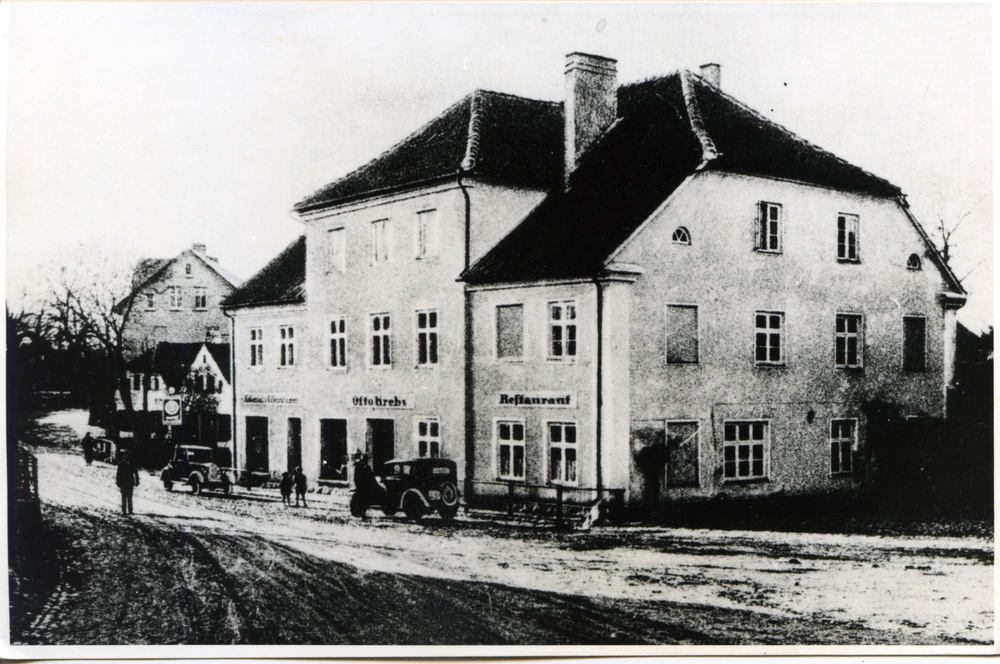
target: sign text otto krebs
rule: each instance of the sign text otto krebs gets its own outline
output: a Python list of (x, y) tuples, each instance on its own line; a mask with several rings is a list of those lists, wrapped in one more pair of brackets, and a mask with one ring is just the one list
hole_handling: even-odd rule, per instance
[(355, 395), (348, 398), (348, 405), (351, 407), (367, 407), (393, 409), (413, 409), (413, 398), (409, 395)]
[(575, 393), (571, 393), (547, 391), (540, 391), (536, 392), (526, 392), (522, 393), (510, 392), (498, 393), (498, 406), (515, 407), (576, 408)]

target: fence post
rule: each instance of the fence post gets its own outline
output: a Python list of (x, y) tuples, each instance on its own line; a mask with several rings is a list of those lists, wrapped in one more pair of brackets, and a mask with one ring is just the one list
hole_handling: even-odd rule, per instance
[(563, 526), (563, 488), (561, 484), (557, 484), (556, 487), (557, 500), (556, 511), (556, 530), (562, 530)]
[(514, 482), (508, 482), (508, 492), (507, 513), (508, 517), (512, 517), (514, 513)]

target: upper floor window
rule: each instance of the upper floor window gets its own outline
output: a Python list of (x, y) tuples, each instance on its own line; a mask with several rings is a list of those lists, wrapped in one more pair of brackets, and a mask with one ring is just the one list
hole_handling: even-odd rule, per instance
[(346, 353), (346, 322), (344, 317), (335, 318), (330, 321), (330, 366), (337, 368), (347, 368)]
[(851, 473), (852, 469), (852, 454), (855, 440), (856, 420), (852, 419), (832, 419), (831, 423), (830, 446), (831, 474)]
[(416, 424), (417, 444), (417, 453), (419, 457), (439, 457), (441, 441), (440, 436), (440, 425), (438, 419), (418, 419)]
[(391, 367), (391, 321), (389, 313), (373, 314), (370, 319), (371, 345), (371, 357), (370, 355), (371, 366)]
[(755, 316), (755, 360), (758, 365), (765, 364), (784, 364), (784, 358), (782, 338), (783, 334), (783, 323), (784, 313), (778, 312), (756, 311)]
[(549, 360), (566, 360), (575, 359), (577, 352), (577, 338), (576, 334), (577, 328), (576, 321), (577, 309), (575, 301), (565, 301), (548, 303), (549, 317)]
[(295, 353), (294, 330), (294, 326), (281, 326), (279, 329), (280, 345), (279, 360), (279, 366), (283, 367), (295, 365)]
[(926, 334), (926, 318), (921, 316), (904, 316), (903, 321), (903, 369), (909, 371), (923, 371), (926, 366), (925, 354)]
[(498, 421), (496, 425), (496, 442), (498, 458), (498, 477), (502, 479), (525, 480), (525, 448), (524, 425), (523, 421)]
[(857, 262), (859, 259), (858, 240), (859, 226), (859, 218), (857, 215), (845, 214), (839, 214), (837, 221), (837, 232), (838, 260), (846, 262)]
[(835, 363), (838, 368), (860, 368), (863, 364), (862, 319), (861, 315), (837, 314), (836, 318), (835, 345)]
[(698, 326), (697, 307), (689, 305), (666, 305), (666, 359), (668, 364), (692, 364), (698, 362)]
[(758, 203), (757, 251), (782, 252), (781, 239), (782, 208), (779, 204), (762, 201)]
[(678, 227), (673, 233), (672, 238), (672, 242), (676, 244), (689, 245), (691, 244), (691, 239), (689, 231), (686, 227)]
[(389, 260), (390, 236), (389, 227), (389, 223), (387, 219), (372, 222), (371, 228), (372, 244), (372, 265), (385, 262)]
[(496, 307), (496, 327), (497, 359), (518, 360), (523, 357), (523, 304), (511, 304), (509, 305), (500, 305)]
[(329, 269), (338, 271), (342, 273), (346, 271), (346, 236), (344, 228), (337, 228), (329, 231), (328, 236), (328, 253)]
[(155, 299), (154, 301), (155, 296), (153, 292), (148, 292), (144, 294), (145, 300), (145, 306), (146, 310), (154, 310), (155, 306)]
[(194, 309), (207, 309), (207, 289), (204, 287), (194, 287)]
[(549, 456), (549, 480), (554, 483), (571, 484), (577, 484), (577, 428), (575, 423), (551, 422), (547, 424), (548, 434)]
[(908, 269), (915, 270), (920, 270), (922, 267), (921, 263), (921, 259), (919, 255), (914, 253), (908, 257), (906, 265)]
[(178, 286), (172, 286), (167, 288), (169, 299), (171, 309), (178, 309), (182, 307), (183, 297), (182, 288)]
[(724, 425), (723, 448), (723, 466), (725, 479), (753, 479), (766, 477), (767, 470), (766, 463), (769, 438), (769, 423), (765, 421), (752, 421), (732, 422), (726, 421)]
[(438, 224), (438, 216), (436, 210), (425, 210), (417, 213), (416, 224), (416, 256), (418, 259), (423, 258), (430, 258), (438, 255), (438, 243), (439, 239)]
[(417, 322), (417, 366), (434, 366), (438, 364), (438, 313), (432, 309), (427, 311), (420, 311), (416, 312)]
[(258, 328), (253, 328), (249, 330), (250, 338), (250, 366), (262, 366), (264, 361), (263, 354), (263, 336), (262, 329)]
[(189, 277), (192, 276), (192, 264), (190, 263), (186, 263), (185, 266), (185, 275)]

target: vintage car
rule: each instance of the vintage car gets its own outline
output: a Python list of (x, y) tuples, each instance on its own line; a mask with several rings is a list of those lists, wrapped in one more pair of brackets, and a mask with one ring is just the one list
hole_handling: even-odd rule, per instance
[(221, 469), (215, 462), (213, 449), (208, 447), (181, 445), (176, 447), (174, 457), (160, 473), (160, 478), (166, 491), (171, 491), (174, 484), (185, 484), (190, 486), (193, 495), (199, 495), (203, 489), (216, 490), (222, 491), (225, 495), (229, 495), (232, 488), (232, 481), (227, 470)]
[(355, 489), (350, 501), (351, 514), (364, 518), (369, 507), (378, 507), (389, 517), (402, 510), (409, 519), (418, 520), (435, 509), (445, 519), (453, 519), (459, 508), (459, 492), (457, 486), (456, 464), (452, 460), (436, 458), (392, 459), (383, 465), (382, 484), (378, 483), (365, 463), (355, 465)]

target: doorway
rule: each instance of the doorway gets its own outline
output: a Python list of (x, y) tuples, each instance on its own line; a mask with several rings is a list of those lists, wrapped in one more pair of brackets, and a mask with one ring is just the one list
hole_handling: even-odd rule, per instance
[(246, 416), (246, 470), (254, 472), (269, 472), (268, 455), (268, 417)]
[(347, 453), (347, 421), (342, 419), (320, 419), (321, 429), (320, 433), (321, 447), (321, 462), (319, 480), (347, 481), (348, 458)]
[(286, 467), (289, 472), (293, 472), (295, 468), (302, 466), (301, 451), (301, 418), (288, 418), (287, 425), (287, 458)]
[(394, 447), (394, 419), (367, 419), (367, 446), (371, 453), (374, 472), (378, 475), (382, 475), (382, 466), (388, 461), (395, 458)]

